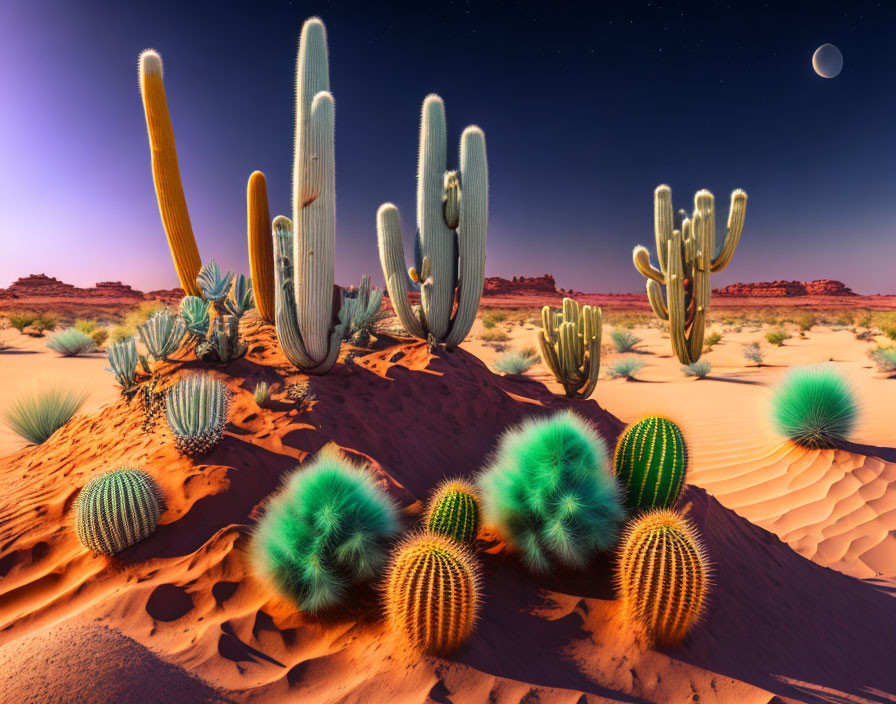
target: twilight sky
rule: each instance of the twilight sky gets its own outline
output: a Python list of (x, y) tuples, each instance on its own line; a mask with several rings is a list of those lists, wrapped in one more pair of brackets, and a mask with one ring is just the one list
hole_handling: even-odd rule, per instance
[[(380, 203), (393, 200), (400, 208), (407, 249), (413, 234), (419, 106), (426, 93), (438, 92), (446, 101), (450, 154), (456, 154), (461, 128), (475, 122), (486, 131), (491, 176), (487, 275), (554, 274), (559, 286), (590, 292), (643, 291), (643, 279), (632, 268), (630, 251), (639, 242), (653, 247), (652, 191), (660, 182), (671, 184), (676, 207), (692, 208), (694, 191), (705, 186), (716, 194), (719, 226), (727, 216), (729, 192), (740, 186), (750, 195), (744, 234), (730, 267), (713, 278), (714, 287), (737, 281), (837, 278), (863, 293), (896, 293), (896, 89), (894, 56), (895, 2), (541, 2), (421, 0), (405, 3), (194, 1), (1, 0), (0, 25), (0, 287), (25, 274), (42, 272), (82, 286), (117, 278), (144, 290), (177, 285), (156, 204), (135, 63), (140, 50), (151, 46), (161, 52), (185, 192), (201, 256), (246, 273), (245, 188), (250, 171), (260, 168), (267, 176), (272, 214), (290, 214), (295, 52), (303, 19), (321, 15), (329, 33), (331, 88), (336, 100), (337, 282), (348, 285), (366, 271), (383, 283), (376, 251), (375, 212)], [(841, 48), (845, 67), (836, 79), (823, 79), (812, 71), (812, 52), (827, 41)]]

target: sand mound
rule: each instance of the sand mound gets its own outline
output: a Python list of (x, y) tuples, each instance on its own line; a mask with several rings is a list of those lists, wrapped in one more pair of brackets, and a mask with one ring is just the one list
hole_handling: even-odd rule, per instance
[[(501, 431), (526, 417), (571, 407), (593, 422), (611, 445), (623, 425), (594, 402), (568, 401), (531, 379), (496, 376), (477, 358), (461, 350), (432, 357), (423, 342), (396, 342), (361, 357), (354, 352), (325, 377), (309, 380), (316, 398), (304, 411), (284, 399), (283, 386), (306, 379), (288, 366), (266, 330), (252, 333), (248, 357), (217, 371), (235, 394), (224, 441), (197, 465), (177, 456), (163, 421), (154, 433), (142, 432), (140, 410), (121, 401), (76, 419), (41, 447), (19, 452), (0, 465), (0, 480), (7, 489), (0, 498), (0, 644), (62, 620), (100, 620), (210, 682), (236, 701), (393, 702), (628, 702), (692, 700), (765, 704), (774, 701), (876, 701), (872, 691), (896, 692), (890, 655), (896, 646), (896, 617), (892, 597), (870, 585), (815, 565), (698, 489), (688, 489), (683, 504), (704, 534), (716, 568), (717, 584), (705, 622), (674, 653), (646, 649), (619, 619), (610, 559), (597, 560), (586, 572), (532, 578), (502, 542), (487, 534), (482, 541), (485, 600), (479, 628), (467, 645), (449, 659), (408, 657), (386, 634), (375, 588), (359, 588), (344, 608), (317, 617), (298, 612), (250, 576), (245, 551), (258, 509), (286, 471), (330, 442), (373, 469), (380, 484), (401, 504), (406, 527), (414, 526), (428, 492), (445, 476), (469, 476), (482, 466)], [(167, 504), (156, 534), (112, 559), (92, 555), (78, 543), (70, 526), (72, 503), (86, 481), (117, 462), (142, 466), (161, 485)], [(271, 406), (261, 411), (251, 397), (260, 379), (277, 385)], [(165, 366), (165, 384), (201, 363), (187, 361)]]
[(100, 625), (70, 627), (63, 625), (26, 636), (0, 648), (0, 704), (25, 704), (29, 702), (68, 704), (155, 704), (162, 702), (173, 704), (210, 704), (227, 701), (202, 681), (168, 662), (144, 646), (114, 629)]

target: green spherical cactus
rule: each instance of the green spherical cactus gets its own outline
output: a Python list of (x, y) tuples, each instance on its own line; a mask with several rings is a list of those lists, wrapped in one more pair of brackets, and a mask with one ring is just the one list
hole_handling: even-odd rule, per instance
[(461, 543), (471, 543), (477, 536), (479, 525), (479, 498), (473, 485), (461, 479), (448, 479), (438, 486), (430, 502), (426, 515), (425, 525), (429, 531), (451, 538)]
[(86, 484), (80, 492), (75, 506), (77, 535), (81, 543), (96, 552), (113, 555), (146, 538), (155, 531), (161, 511), (160, 491), (154, 481), (149, 475), (138, 469), (124, 467), (107, 472), (96, 477)]
[(669, 508), (675, 505), (683, 487), (688, 464), (688, 453), (682, 432), (677, 424), (663, 417), (649, 416), (628, 427), (619, 440), (616, 450), (614, 461), (616, 476), (625, 490), (627, 508), (631, 511), (651, 509)]

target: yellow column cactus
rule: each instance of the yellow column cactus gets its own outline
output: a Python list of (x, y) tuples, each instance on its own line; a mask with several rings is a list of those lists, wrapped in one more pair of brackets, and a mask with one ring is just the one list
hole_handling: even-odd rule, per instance
[(174, 137), (163, 81), (163, 67), (160, 55), (151, 48), (141, 53), (139, 60), (139, 80), (151, 150), (152, 170), (160, 213), (177, 273), (181, 286), (188, 295), (201, 296), (196, 280), (202, 265), (192, 228), (180, 176)]
[(247, 188), (247, 220), (249, 261), (256, 308), (260, 316), (265, 322), (272, 323), (275, 318), (274, 287), (274, 261), (272, 233), (265, 176), (261, 171), (255, 171), (250, 176)]

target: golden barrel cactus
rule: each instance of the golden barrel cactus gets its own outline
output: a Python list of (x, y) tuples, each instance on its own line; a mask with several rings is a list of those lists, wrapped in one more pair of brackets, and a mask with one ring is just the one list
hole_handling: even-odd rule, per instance
[(247, 221), (249, 262), (256, 309), (263, 320), (272, 324), (275, 314), (274, 291), (274, 261), (272, 231), (265, 176), (261, 171), (255, 171), (250, 176), (247, 188)]
[(160, 55), (151, 48), (141, 53), (139, 60), (139, 84), (144, 107), (151, 152), (153, 178), (161, 217), (180, 284), (187, 295), (202, 296), (195, 279), (201, 268), (201, 260), (194, 236), (182, 186), (173, 131), (163, 81), (163, 67)]
[(631, 523), (623, 539), (619, 560), (617, 580), (626, 619), (647, 637), (651, 644), (670, 647), (678, 644), (703, 613), (708, 589), (708, 565), (704, 549), (687, 520), (674, 511), (660, 510), (646, 513)]
[(433, 654), (443, 654), (456, 649), (467, 639), (474, 627), (479, 605), (479, 570), (475, 558), (457, 542), (445, 536), (424, 531), (407, 539), (394, 551), (388, 570), (385, 596), (388, 622), (391, 629), (405, 639), (414, 649)]

